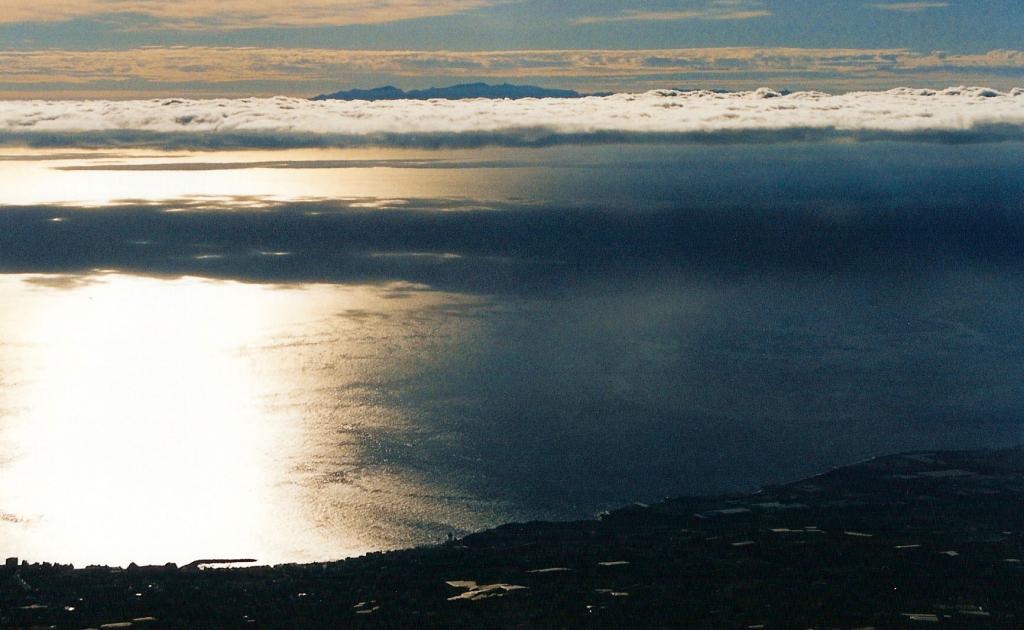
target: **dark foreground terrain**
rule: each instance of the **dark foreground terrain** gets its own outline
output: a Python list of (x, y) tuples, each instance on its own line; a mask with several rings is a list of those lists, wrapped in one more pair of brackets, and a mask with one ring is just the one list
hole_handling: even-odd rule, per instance
[(186, 627), (190, 628), (395, 626), (475, 627), (640, 627), (663, 626), (744, 628), (919, 627), (1024, 627), (1024, 448), (999, 451), (917, 453), (885, 457), (832, 471), (809, 480), (765, 489), (754, 495), (680, 499), (622, 509), (593, 521), (508, 525), (436, 547), (384, 553), (333, 563), (233, 569), (186, 567), (72, 568), (45, 564), (22, 564), (0, 569), (0, 627)]

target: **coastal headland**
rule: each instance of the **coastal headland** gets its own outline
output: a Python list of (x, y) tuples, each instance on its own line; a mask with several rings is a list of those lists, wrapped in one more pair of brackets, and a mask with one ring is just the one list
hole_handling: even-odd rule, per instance
[(635, 504), (583, 522), (511, 524), (428, 547), (372, 554), (342, 561), (299, 565), (216, 568), (217, 562), (147, 567), (73, 567), (11, 560), (0, 571), (0, 627), (114, 628), (131, 627), (231, 628), (236, 627), (716, 627), (731, 628), (816, 627), (1022, 627), (1024, 618), (1024, 448), (954, 452), (919, 452), (881, 457), (747, 495), (671, 499), (653, 505)]

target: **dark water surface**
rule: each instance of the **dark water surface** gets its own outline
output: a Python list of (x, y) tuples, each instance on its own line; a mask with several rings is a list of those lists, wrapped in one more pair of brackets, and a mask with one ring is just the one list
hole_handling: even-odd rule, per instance
[(333, 558), (379, 548), (420, 543), (514, 519), (577, 517), (636, 500), (751, 488), (894, 450), (1012, 445), (1021, 442), (1024, 389), (1024, 146), (1017, 144), (819, 144), (574, 147), (529, 150), (417, 151), (295, 151), (197, 154), (6, 151), (0, 172), (0, 552), (42, 560), (122, 563), (179, 561), (231, 554), (269, 562)]

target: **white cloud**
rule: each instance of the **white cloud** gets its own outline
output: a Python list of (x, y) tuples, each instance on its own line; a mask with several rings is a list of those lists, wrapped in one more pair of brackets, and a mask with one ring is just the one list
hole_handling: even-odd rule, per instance
[(870, 8), (889, 11), (909, 13), (915, 13), (937, 8), (944, 8), (949, 6), (949, 2), (890, 2), (888, 3), (871, 3), (864, 5)]
[(681, 141), (766, 141), (805, 138), (913, 138), (957, 141), (1024, 140), (1024, 89), (1001, 92), (984, 88), (953, 88), (937, 91), (901, 88), (884, 92), (857, 92), (834, 96), (818, 92), (799, 92), (783, 96), (768, 90), (733, 93), (659, 91), (577, 99), (429, 101), (311, 101), (291, 98), (251, 99), (111, 101), (0, 101), (0, 142), (44, 142), (50, 145), (150, 143), (181, 146), (218, 146), (233, 145), (284, 146), (373, 144), (430, 146), (498, 144), (527, 145), (566, 142)]

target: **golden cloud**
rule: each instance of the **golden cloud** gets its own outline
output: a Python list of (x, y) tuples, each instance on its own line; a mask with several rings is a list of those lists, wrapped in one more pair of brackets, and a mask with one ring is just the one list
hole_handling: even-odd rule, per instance
[(278, 26), (307, 26), (368, 24), (449, 15), (495, 4), (495, 0), (290, 0), (286, 2), (273, 0), (5, 0), (0, 15), (0, 22), (51, 22), (76, 18), (133, 15), (143, 16), (164, 27), (229, 29)]
[(869, 3), (864, 5), (870, 8), (889, 11), (908, 13), (915, 13), (937, 8), (944, 8), (949, 6), (949, 2), (890, 2), (888, 3)]
[(823, 89), (906, 85), (910, 81), (920, 85), (940, 86), (982, 80), (988, 85), (1010, 87), (1020, 85), (1024, 72), (1024, 51), (999, 50), (978, 54), (921, 53), (900, 49), (709, 48), (630, 50), (557, 50), (462, 52), (440, 51), (373, 51), (215, 47), (149, 47), (122, 51), (81, 51), (47, 50), (0, 53), (0, 84), (6, 85), (6, 95), (24, 93), (37, 84), (53, 95), (55, 88), (83, 92), (99, 85), (101, 94), (116, 90), (147, 92), (168, 84), (176, 93), (214, 95), (245, 91), (244, 85), (262, 82), (259, 93), (305, 94), (312, 89), (331, 88), (358, 82), (378, 84), (390, 79), (436, 77), (454, 81), (461, 79), (532, 80), (550, 79), (598, 89), (657, 86), (659, 80), (735, 86), (808, 84)]
[(755, 19), (771, 16), (764, 0), (711, 0), (707, 3), (680, 10), (662, 10), (658, 11), (642, 10), (628, 10), (617, 14), (585, 16), (573, 20), (574, 24), (580, 25), (625, 22), (652, 22), (693, 20), (710, 21), (731, 21)]

